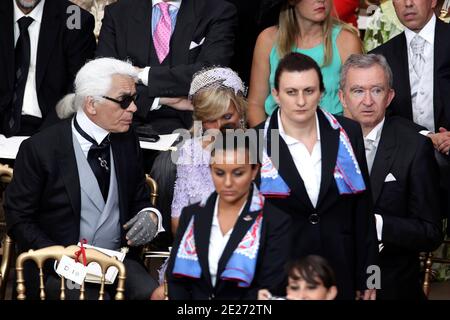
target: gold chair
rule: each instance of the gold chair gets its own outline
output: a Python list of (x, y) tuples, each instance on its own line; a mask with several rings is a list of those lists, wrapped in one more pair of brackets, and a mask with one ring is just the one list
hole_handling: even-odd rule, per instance
[[(0, 301), (5, 299), (6, 290), (11, 263), (13, 259), (14, 251), (14, 244), (11, 238), (7, 235), (6, 231), (2, 239), (1, 244), (0, 254), (2, 258), (0, 266)], [(3, 185), (9, 184), (11, 182), (13, 174), (13, 169), (6, 165), (0, 164), (0, 183)], [(6, 229), (6, 224), (3, 220), (0, 225), (5, 231)], [(0, 189), (0, 193), (2, 192)]]
[[(62, 246), (52, 246), (37, 250), (30, 250), (19, 255), (16, 261), (17, 283), (17, 296), (18, 300), (25, 300), (26, 296), (25, 279), (24, 281), (23, 268), (24, 262), (28, 260), (33, 260), (39, 269), (39, 277), (40, 299), (45, 300), (46, 296), (45, 292), (43, 266), (46, 260), (51, 259), (58, 260), (59, 262), (63, 255), (73, 258), (75, 258), (75, 253), (81, 248), (73, 245), (65, 248)], [(124, 296), (126, 275), (126, 270), (124, 264), (115, 258), (106, 255), (94, 249), (85, 249), (87, 264), (93, 262), (97, 262), (100, 266), (102, 274), (99, 293), (99, 300), (104, 300), (105, 275), (109, 267), (115, 267), (119, 270), (118, 277), (118, 282), (116, 290), (115, 300), (124, 300)], [(65, 278), (61, 276), (60, 299), (65, 300)], [(84, 282), (81, 286), (79, 300), (85, 300), (85, 286)]]
[(14, 244), (12, 240), (9, 236), (5, 234), (2, 243), (2, 259), (0, 267), (0, 300), (5, 300), (6, 290), (9, 274), (12, 259), (14, 255)]
[[(152, 269), (151, 258), (163, 259), (167, 259), (170, 255), (170, 251), (162, 251), (158, 250), (158, 246), (151, 243), (148, 244), (143, 247), (143, 254), (144, 264), (149, 272), (151, 273), (153, 269), (157, 269), (157, 267)], [(156, 181), (148, 174), (146, 174), (146, 182), (150, 189), (150, 199), (152, 206), (156, 206), (158, 195), (158, 185)], [(164, 281), (164, 294), (166, 298), (168, 295), (167, 283), (168, 282)]]
[[(6, 165), (0, 163), (0, 201), (4, 190), (4, 187), (11, 182), (13, 174), (13, 169)], [(3, 219), (1, 222), (0, 220), (0, 225), (2, 228), (6, 227), (6, 223)]]
[[(146, 265), (149, 269), (150, 263), (150, 259), (154, 258), (163, 259), (168, 259), (170, 256), (170, 251), (148, 251), (146, 252), (145, 253), (145, 260), (147, 264)], [(165, 276), (164, 277), (164, 295), (167, 300), (168, 297), (168, 289), (167, 280)], [(148, 263), (148, 267), (147, 265)]]
[(158, 195), (158, 185), (156, 181), (148, 174), (146, 174), (146, 182), (150, 189), (150, 200), (152, 205), (155, 206), (156, 206), (157, 199)]
[(423, 290), (427, 298), (429, 296), (430, 290), (430, 286), (432, 275), (432, 267), (433, 263), (450, 264), (450, 259), (446, 257), (449, 256), (445, 253), (448, 251), (448, 247), (450, 246), (450, 238), (449, 240), (445, 240), (443, 241), (444, 251), (444, 255), (441, 257), (437, 257), (433, 256), (433, 252), (428, 252), (423, 255), (422, 258), (424, 265), (425, 272), (424, 273)]
[[(158, 195), (158, 185), (156, 181), (148, 174), (146, 174), (146, 182), (150, 189), (150, 199), (152, 206), (156, 206), (157, 199)], [(143, 246), (142, 254), (142, 258), (144, 259), (144, 264), (149, 272), (150, 270), (150, 261), (151, 260), (147, 259), (147, 255), (157, 249), (152, 243), (149, 243)]]

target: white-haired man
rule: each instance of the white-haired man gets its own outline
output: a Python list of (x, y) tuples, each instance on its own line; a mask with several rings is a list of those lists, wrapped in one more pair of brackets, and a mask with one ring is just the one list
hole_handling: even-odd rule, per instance
[[(89, 62), (79, 70), (75, 80), (75, 93), (65, 97), (58, 106), (60, 116), (74, 115), (68, 119), (36, 134), (21, 145), (15, 164), (14, 178), (7, 191), (5, 207), (8, 232), (22, 250), (37, 249), (53, 245), (72, 245), (83, 239), (95, 246), (116, 250), (125, 245), (136, 246), (149, 242), (161, 229), (161, 220), (159, 212), (150, 206), (144, 174), (142, 170), (140, 148), (134, 132), (129, 129), (136, 107), (134, 103), (136, 93), (135, 82), (137, 78), (135, 69), (131, 64), (110, 58), (102, 58)], [(124, 262), (127, 269), (126, 297), (130, 299), (149, 299), (157, 284), (137, 261), (137, 252), (131, 250)], [(50, 275), (46, 281), (52, 291), (58, 292), (58, 282), (56, 276)], [(72, 292), (76, 297), (74, 290), (69, 290), (69, 299)]]

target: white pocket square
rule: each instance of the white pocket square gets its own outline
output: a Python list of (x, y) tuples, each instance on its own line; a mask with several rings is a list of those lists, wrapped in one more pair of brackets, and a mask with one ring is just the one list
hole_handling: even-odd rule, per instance
[(389, 182), (396, 181), (396, 179), (392, 173), (389, 173), (386, 177), (384, 182)]
[(189, 50), (193, 49), (203, 44), (205, 40), (205, 36), (199, 43), (197, 43), (193, 41), (191, 41), (189, 48)]

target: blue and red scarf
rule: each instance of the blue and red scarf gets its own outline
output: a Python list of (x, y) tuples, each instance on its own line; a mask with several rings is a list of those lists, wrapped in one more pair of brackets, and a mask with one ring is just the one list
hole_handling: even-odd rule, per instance
[[(366, 189), (359, 165), (357, 161), (349, 139), (346, 132), (334, 116), (330, 113), (322, 109), (319, 110), (323, 113), (333, 129), (339, 130), (339, 144), (336, 165), (334, 169), (334, 176), (339, 194), (354, 194), (362, 192)], [(285, 197), (290, 195), (290, 189), (278, 172), (277, 168), (273, 164), (264, 147), (263, 151), (261, 171), (261, 182), (260, 189), (262, 194), (269, 197)], [(264, 138), (267, 139), (267, 134), (271, 116), (265, 121), (264, 132)]]
[[(233, 281), (237, 282), (239, 287), (249, 287), (254, 277), (259, 248), (263, 218), (262, 210), (264, 203), (264, 198), (254, 185), (250, 208), (249, 212), (260, 211), (254, 222), (236, 248), (228, 261), (224, 270), (220, 276), (221, 280)], [(197, 279), (201, 277), (201, 268), (199, 262), (195, 243), (194, 230), (194, 215), (190, 221), (181, 241), (179, 247), (174, 263), (173, 274), (180, 277), (187, 277)]]

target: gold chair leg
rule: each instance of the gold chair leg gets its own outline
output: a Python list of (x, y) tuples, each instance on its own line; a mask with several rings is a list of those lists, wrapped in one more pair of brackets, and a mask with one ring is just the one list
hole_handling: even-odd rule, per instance
[(429, 252), (426, 257), (425, 264), (425, 273), (424, 277), (423, 290), (426, 297), (428, 298), (430, 290), (430, 279), (432, 263), (432, 256), (433, 256), (431, 252)]
[(3, 248), (3, 252), (2, 261), (0, 267), (1, 280), (0, 281), (0, 300), (4, 300), (5, 298), (9, 275), (11, 264), (13, 258), (14, 252), (14, 244), (12, 240), (9, 236), (5, 235), (2, 246)]

